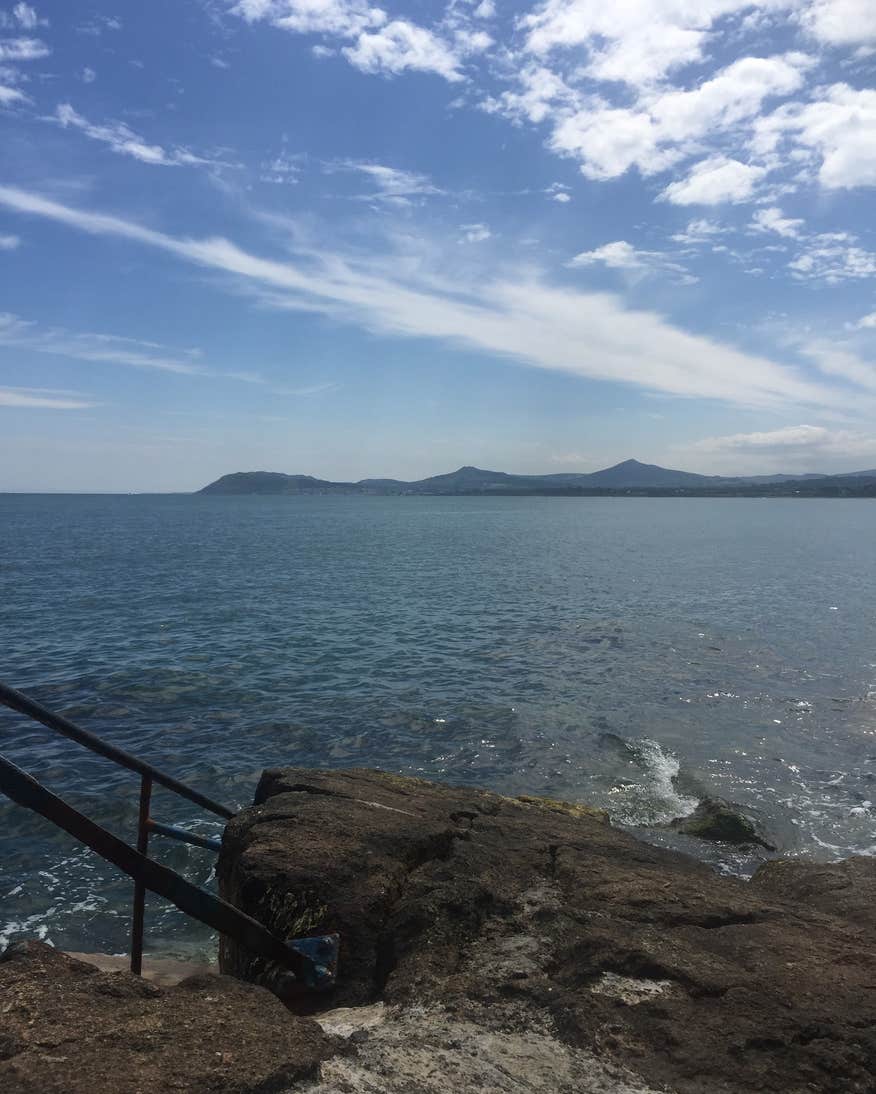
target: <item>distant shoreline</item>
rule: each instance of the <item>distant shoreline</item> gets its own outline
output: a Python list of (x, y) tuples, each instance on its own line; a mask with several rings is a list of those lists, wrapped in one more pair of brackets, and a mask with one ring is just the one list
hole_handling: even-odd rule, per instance
[[(622, 489), (493, 490), (442, 492), (396, 492), (303, 490), (285, 493), (234, 492), (209, 494), (213, 497), (242, 498), (350, 497), (365, 498), (502, 498), (536, 497), (559, 498), (622, 498), (749, 499), (792, 499), (803, 500), (826, 499), (876, 499), (876, 484), (869, 482), (859, 488), (835, 487), (800, 489), (775, 488), (707, 490), (658, 488)], [(196, 498), (204, 495), (203, 490), (189, 491), (96, 492), (91, 491), (0, 491), (0, 498), (49, 497), (138, 498), (163, 497)]]

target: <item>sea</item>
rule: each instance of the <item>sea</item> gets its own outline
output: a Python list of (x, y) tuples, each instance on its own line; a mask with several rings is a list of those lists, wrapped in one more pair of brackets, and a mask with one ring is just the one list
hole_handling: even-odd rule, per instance
[[(876, 502), (860, 499), (441, 497), (294, 497), (4, 495), (0, 497), (0, 680), (235, 809), (248, 804), (265, 766), (369, 767), (516, 794), (537, 794), (600, 806), (640, 838), (697, 856), (723, 872), (748, 877), (771, 853), (730, 848), (683, 837), (666, 826), (711, 794), (737, 802), (758, 819), (780, 855), (825, 862), (876, 851)], [(35, 936), (68, 950), (125, 953), (130, 929), (131, 881), (48, 822), (0, 797), (0, 944)], [(0, 752), (85, 813), (128, 840), (135, 839), (139, 777), (0, 707)], [(216, 949), (209, 931), (152, 897), (146, 915), (146, 952), (192, 958)], [(153, 837), (154, 856), (210, 889), (215, 859), (208, 851)], [(221, 821), (165, 791), (156, 790), (152, 816), (209, 835), (221, 834)]]

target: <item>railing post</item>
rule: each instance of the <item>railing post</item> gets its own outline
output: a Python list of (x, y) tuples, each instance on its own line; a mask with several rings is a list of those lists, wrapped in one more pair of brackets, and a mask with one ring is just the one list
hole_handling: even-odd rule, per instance
[[(146, 888), (142, 880), (136, 879), (134, 887), (133, 909), (131, 935), (131, 972), (136, 975), (140, 975), (142, 970), (143, 943)], [(137, 851), (145, 856), (148, 852), (150, 800), (151, 802), (152, 781), (151, 777), (143, 774), (141, 784), (139, 807), (137, 841)]]

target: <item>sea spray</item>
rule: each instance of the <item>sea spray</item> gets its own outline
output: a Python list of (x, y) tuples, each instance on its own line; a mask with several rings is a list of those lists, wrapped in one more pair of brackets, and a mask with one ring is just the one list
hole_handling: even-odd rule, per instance
[(628, 763), (638, 768), (641, 774), (636, 779), (621, 779), (610, 789), (608, 806), (612, 819), (617, 823), (635, 826), (644, 826), (667, 823), (673, 819), (689, 815), (698, 805), (698, 798), (681, 793), (677, 785), (680, 769), (680, 761), (676, 755), (651, 737), (630, 741), (613, 734), (603, 734), (604, 743), (619, 745)]

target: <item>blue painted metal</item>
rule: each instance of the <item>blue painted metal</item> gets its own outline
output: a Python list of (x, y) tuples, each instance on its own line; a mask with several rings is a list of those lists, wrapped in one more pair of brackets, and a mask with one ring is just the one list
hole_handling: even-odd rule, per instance
[(340, 939), (337, 933), (291, 940), (287, 940), (287, 945), (311, 962), (310, 970), (304, 973), (304, 983), (306, 987), (316, 990), (324, 990), (332, 986), (336, 979)]

